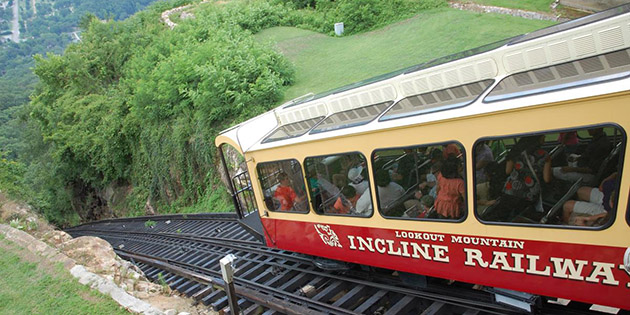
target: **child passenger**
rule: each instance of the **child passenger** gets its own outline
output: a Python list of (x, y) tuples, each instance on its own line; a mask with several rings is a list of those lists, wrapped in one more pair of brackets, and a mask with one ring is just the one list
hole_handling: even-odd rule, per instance
[(292, 210), (296, 202), (302, 201), (302, 198), (296, 194), (294, 190), (290, 185), (290, 180), (288, 175), (285, 172), (281, 172), (277, 175), (277, 179), (280, 184), (276, 189), (274, 194), (274, 198), (280, 202), (280, 211), (288, 211)]
[(358, 199), (361, 197), (357, 194), (356, 190), (353, 186), (347, 185), (342, 188), (341, 192), (343, 196), (340, 196), (336, 201), (334, 205), (335, 213), (340, 214), (349, 214), (351, 209), (355, 207)]
[(460, 217), (465, 195), (465, 182), (459, 175), (459, 161), (455, 156), (450, 156), (443, 164), (440, 172), (437, 177), (437, 197), (435, 201), (435, 208), (437, 212), (441, 217), (455, 219)]

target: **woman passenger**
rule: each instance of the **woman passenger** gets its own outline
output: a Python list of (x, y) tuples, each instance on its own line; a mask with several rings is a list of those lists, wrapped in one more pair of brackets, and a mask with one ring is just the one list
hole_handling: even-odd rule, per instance
[(438, 174), (437, 179), (437, 197), (435, 201), (435, 207), (438, 214), (441, 218), (448, 218), (455, 219), (461, 217), (461, 211), (465, 198), (465, 182), (459, 175), (460, 161), (454, 156), (450, 156), (443, 162), (441, 170)]
[(551, 159), (546, 151), (540, 148), (541, 145), (544, 141), (544, 135), (532, 136), (522, 137), (510, 151), (507, 156), (506, 163), (506, 173), (508, 177), (504, 187), (504, 194), (516, 197), (522, 200), (522, 209), (529, 205), (534, 205), (537, 211), (543, 212), (541, 194), (543, 182), (548, 184), (552, 179)]

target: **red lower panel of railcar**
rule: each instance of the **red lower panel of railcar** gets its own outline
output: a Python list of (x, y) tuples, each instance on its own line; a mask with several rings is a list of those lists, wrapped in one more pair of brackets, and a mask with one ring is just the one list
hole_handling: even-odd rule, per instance
[(630, 310), (630, 275), (623, 267), (624, 248), (512, 239), (490, 238), (466, 235), (407, 231), (387, 229), (379, 229), (339, 225), (327, 225), (262, 218), (267, 232), (267, 244), (282, 249), (356, 263), (485, 285), (621, 308)]

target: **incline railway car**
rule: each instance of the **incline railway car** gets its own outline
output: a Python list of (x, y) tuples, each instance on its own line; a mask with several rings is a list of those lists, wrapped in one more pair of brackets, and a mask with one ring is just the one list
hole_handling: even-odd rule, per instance
[(233, 198), (242, 222), (263, 239), (268, 246), (342, 261), (546, 296), (630, 309), (630, 223), (627, 131), (630, 127), (630, 5), (623, 6), (420, 65), (323, 94), (300, 98), (222, 132), (215, 140), (230, 175)]

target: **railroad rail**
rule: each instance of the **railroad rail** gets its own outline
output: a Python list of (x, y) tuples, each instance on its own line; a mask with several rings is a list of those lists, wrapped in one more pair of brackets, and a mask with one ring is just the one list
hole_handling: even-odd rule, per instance
[[(378, 270), (364, 266), (355, 266), (291, 252), (268, 248), (238, 224), (236, 214), (219, 214), (171, 215), (105, 220), (73, 227), (66, 231), (74, 237), (85, 236), (97, 236), (109, 242), (118, 255), (135, 263), (151, 280), (168, 285), (172, 289), (186, 295), (216, 311), (231, 313), (221, 274), (219, 260), (229, 254), (237, 256), (234, 280), (240, 314), (471, 314), (508, 314), (519, 313), (518, 309), (494, 303), (494, 295), (489, 292), (471, 289), (470, 285), (460, 284), (446, 285), (442, 279), (430, 279), (428, 285), (420, 288), (404, 281), (391, 270)], [(538, 313), (551, 314), (562, 314), (568, 311), (567, 307), (545, 303), (537, 308)], [(578, 305), (569, 309), (573, 313), (593, 314), (587, 309), (581, 309)]]

